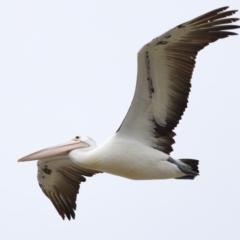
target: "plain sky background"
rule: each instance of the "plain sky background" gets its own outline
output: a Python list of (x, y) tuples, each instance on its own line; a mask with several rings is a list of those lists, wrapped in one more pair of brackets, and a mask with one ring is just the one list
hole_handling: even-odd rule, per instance
[[(36, 177), (37, 171), (36, 162), (16, 163), (17, 159), (34, 151), (66, 141), (79, 134), (89, 135), (99, 144), (115, 132), (121, 123), (128, 109), (134, 92), (137, 68), (136, 59), (138, 50), (147, 42), (175, 26), (216, 8), (229, 5), (233, 9), (240, 9), (240, 0), (194, 1), (177, 0), (173, 1), (148, 0), (144, 1), (115, 1), (111, 0), (77, 1), (68, 0), (64, 1), (10, 1), (0, 2), (0, 77), (1, 81), (0, 96), (1, 126), (0, 177), (0, 238), (32, 240), (55, 239), (111, 240), (134, 239), (200, 240), (205, 239), (231, 240), (240, 239), (240, 182), (239, 178), (240, 158), (239, 150), (240, 94), (240, 36), (230, 37), (210, 45), (200, 52), (194, 72), (188, 108), (176, 130), (177, 135), (172, 156), (176, 158), (194, 158), (200, 160), (200, 176), (193, 181), (173, 180), (133, 181), (107, 174), (100, 174), (91, 178), (81, 185), (80, 194), (78, 195), (76, 217), (75, 221), (62, 220), (52, 205), (39, 188)], [(240, 12), (235, 15), (240, 18)]]

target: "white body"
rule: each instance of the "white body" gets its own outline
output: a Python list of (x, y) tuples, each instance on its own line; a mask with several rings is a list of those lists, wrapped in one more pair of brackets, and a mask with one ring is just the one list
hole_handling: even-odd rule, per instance
[(162, 152), (154, 149), (149, 146), (144, 146), (141, 142), (135, 141), (131, 139), (121, 138), (117, 133), (110, 138), (96, 148), (89, 151), (84, 152), (77, 150), (72, 150), (69, 154), (70, 159), (74, 161), (78, 165), (83, 168), (91, 169), (108, 173), (131, 179), (137, 180), (152, 179), (160, 179), (177, 178), (186, 175), (182, 173), (177, 166), (167, 161), (170, 156)]

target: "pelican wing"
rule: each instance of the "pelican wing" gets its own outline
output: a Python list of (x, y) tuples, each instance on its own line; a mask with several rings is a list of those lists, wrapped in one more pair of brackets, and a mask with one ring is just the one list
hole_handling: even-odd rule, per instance
[(42, 190), (47, 197), (51, 200), (56, 209), (63, 219), (66, 217), (70, 220), (71, 218), (75, 219), (75, 214), (74, 210), (76, 210), (76, 200), (79, 189), (81, 182), (85, 182), (86, 180), (85, 176), (90, 177), (99, 172), (92, 170), (80, 168), (80, 167), (72, 162), (69, 158), (64, 156), (47, 160), (42, 160), (38, 161), (38, 179), (39, 185)]
[(237, 34), (228, 30), (239, 28), (239, 26), (230, 24), (240, 19), (236, 18), (227, 18), (235, 13), (237, 10), (225, 11), (228, 7), (223, 7), (207, 13), (187, 22), (177, 26), (144, 46), (138, 53), (138, 66), (137, 83), (135, 92), (131, 106), (122, 124), (116, 134), (129, 136), (168, 154), (172, 151), (173, 138), (174, 134), (173, 130), (179, 122), (187, 106), (188, 98), (191, 86), (190, 82), (195, 64), (195, 60), (198, 52), (210, 43), (222, 38)]

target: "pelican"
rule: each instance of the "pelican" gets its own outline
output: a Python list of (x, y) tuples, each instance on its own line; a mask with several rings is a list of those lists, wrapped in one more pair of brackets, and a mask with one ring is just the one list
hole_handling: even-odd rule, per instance
[(229, 7), (223, 7), (207, 13), (177, 26), (143, 46), (138, 53), (138, 62), (137, 83), (133, 99), (127, 114), (118, 130), (108, 139), (97, 147), (94, 141), (89, 137), (82, 135), (77, 136), (68, 142), (32, 153), (18, 160), (20, 162), (38, 160), (38, 180), (40, 187), (44, 193), (51, 201), (62, 218), (66, 217), (70, 220), (75, 218), (76, 200), (80, 185), (86, 178), (102, 172), (136, 180), (161, 179), (193, 179), (199, 174), (198, 165), (198, 160), (190, 159), (174, 159), (170, 155), (175, 134), (173, 130), (178, 124), (187, 106), (188, 98), (191, 86), (191, 79), (197, 54), (202, 49), (210, 43), (222, 38), (237, 34), (228, 30), (236, 29), (240, 27), (231, 23), (238, 21), (238, 18), (229, 17), (238, 11), (230, 10), (226, 11)]

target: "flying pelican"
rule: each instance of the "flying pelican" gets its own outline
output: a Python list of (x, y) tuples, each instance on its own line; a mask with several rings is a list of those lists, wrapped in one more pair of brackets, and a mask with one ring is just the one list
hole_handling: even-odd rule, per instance
[(222, 38), (237, 34), (228, 30), (239, 28), (240, 26), (230, 24), (240, 19), (236, 18), (226, 18), (236, 13), (236, 10), (226, 11), (227, 7), (223, 7), (212, 11), (179, 25), (148, 43), (138, 52), (138, 68), (136, 90), (129, 110), (120, 127), (114, 135), (97, 147), (92, 139), (84, 135), (78, 136), (66, 143), (35, 152), (18, 160), (20, 162), (38, 160), (38, 181), (42, 190), (51, 201), (62, 218), (75, 219), (76, 199), (81, 182), (86, 181), (85, 176), (89, 177), (100, 172), (104, 172), (135, 180), (150, 179), (193, 179), (199, 174), (198, 165), (198, 160), (190, 159), (173, 159), (170, 155), (174, 141), (174, 129), (178, 124), (186, 108), (191, 85), (190, 82), (195, 64), (195, 60), (198, 52), (210, 43)]

